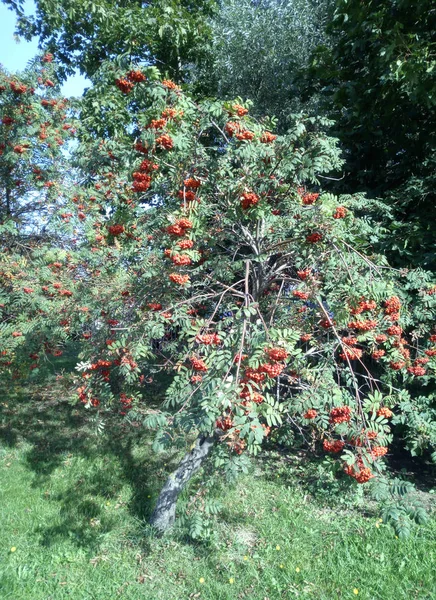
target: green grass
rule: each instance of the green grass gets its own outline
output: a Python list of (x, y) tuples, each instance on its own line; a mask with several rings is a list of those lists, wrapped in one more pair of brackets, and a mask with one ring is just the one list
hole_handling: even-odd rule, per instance
[[(192, 542), (180, 529), (171, 538), (155, 539), (145, 523), (165, 477), (178, 460), (176, 455), (155, 456), (151, 451), (151, 439), (138, 428), (109, 422), (104, 435), (96, 436), (86, 409), (65, 403), (62, 384), (53, 380), (47, 388), (33, 386), (30, 398), (20, 389), (8, 391), (8, 397), (2, 396), (2, 427), (0, 431), (0, 600), (107, 600), (111, 599), (179, 600), (193, 598), (213, 600), (278, 600), (291, 598), (325, 600), (360, 598), (367, 600), (436, 599), (436, 520), (413, 530), (410, 538), (400, 541), (390, 527), (379, 523), (375, 515), (365, 517), (361, 510), (319, 504), (298, 481), (298, 466), (277, 461), (271, 470), (271, 457), (231, 487), (223, 483), (215, 491), (224, 506), (214, 525), (214, 534), (208, 542)], [(186, 495), (197, 490), (195, 484)]]

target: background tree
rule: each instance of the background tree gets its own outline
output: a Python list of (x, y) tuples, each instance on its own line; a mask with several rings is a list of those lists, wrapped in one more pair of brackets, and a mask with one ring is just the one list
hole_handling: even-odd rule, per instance
[(291, 113), (309, 107), (301, 103), (300, 85), (297, 80), (300, 72), (308, 67), (311, 54), (318, 44), (327, 43), (325, 29), (331, 0), (312, 0), (308, 2), (300, 0), (260, 1), (243, 0), (239, 2), (232, 0), (225, 0), (212, 19), (212, 60), (206, 71), (201, 72), (198, 77), (207, 81), (208, 86), (218, 97), (232, 99), (239, 96), (253, 101), (252, 112), (256, 115), (275, 115), (279, 120), (279, 127), (285, 131)]
[(335, 132), (346, 152), (346, 175), (335, 188), (341, 190), (358, 190), (367, 192), (370, 197), (383, 197), (395, 210), (395, 218), (389, 227), (394, 238), (390, 240), (391, 257), (403, 264), (420, 264), (434, 268), (435, 242), (433, 223), (435, 216), (435, 117), (436, 87), (434, 50), (436, 25), (436, 13), (433, 2), (381, 1), (337, 0), (334, 16), (327, 28), (329, 42), (315, 52), (308, 74), (308, 90), (324, 96), (323, 108), (336, 122)]
[(163, 0), (148, 2), (137, 0), (64, 0), (54, 3), (49, 0), (35, 0), (36, 11), (34, 15), (26, 16), (24, 10), (24, 2), (20, 0), (2, 0), (17, 13), (17, 33), (29, 39), (37, 35), (41, 46), (54, 54), (64, 73), (71, 73), (76, 68), (88, 76), (93, 76), (103, 61), (124, 54), (130, 56), (132, 60), (144, 61), (150, 64), (156, 64), (177, 81), (182, 81), (186, 75), (186, 69), (192, 62), (201, 61), (210, 36), (207, 19), (212, 13), (216, 5), (215, 0)]

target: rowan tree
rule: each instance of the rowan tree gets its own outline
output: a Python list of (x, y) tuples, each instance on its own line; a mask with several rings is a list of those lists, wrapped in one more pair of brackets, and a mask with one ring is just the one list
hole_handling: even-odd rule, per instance
[[(405, 414), (401, 407), (408, 387), (434, 383), (435, 356), (434, 303), (436, 287), (426, 272), (407, 274), (391, 269), (384, 258), (371, 249), (379, 234), (376, 204), (358, 196), (335, 197), (321, 189), (320, 178), (342, 165), (337, 142), (326, 134), (326, 119), (296, 117), (286, 135), (275, 135), (271, 119), (253, 120), (247, 107), (237, 102), (193, 101), (172, 81), (160, 78), (158, 70), (120, 62), (104, 64), (84, 104), (81, 117), (87, 124), (75, 162), (85, 175), (70, 197), (71, 210), (58, 216), (58, 229), (72, 244), (50, 268), (56, 275), (46, 284), (46, 302), (55, 306), (63, 289), (65, 306), (45, 311), (45, 323), (57, 322), (60, 310), (66, 334), (82, 341), (76, 386), (77, 400), (101, 416), (114, 411), (155, 431), (155, 451), (186, 447), (187, 453), (163, 487), (150, 522), (162, 532), (174, 523), (177, 498), (185, 485), (208, 457), (216, 470), (235, 476), (271, 436), (289, 449), (302, 444), (333, 456), (340, 470), (360, 484), (383, 478), (383, 460), (392, 439), (391, 419)], [(165, 399), (157, 406), (149, 402), (151, 380), (160, 372), (166, 375)], [(423, 310), (413, 312), (420, 301)]]

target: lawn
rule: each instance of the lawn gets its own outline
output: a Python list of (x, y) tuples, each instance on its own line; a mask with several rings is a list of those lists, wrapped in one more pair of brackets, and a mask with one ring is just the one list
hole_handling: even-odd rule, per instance
[[(286, 460), (273, 451), (233, 485), (218, 482), (212, 492), (222, 503), (222, 511), (215, 519), (209, 540), (193, 542), (180, 527), (171, 537), (157, 539), (145, 523), (165, 477), (177, 462), (177, 455), (156, 455), (151, 451), (152, 438), (140, 428), (110, 420), (100, 435), (89, 412), (68, 402), (62, 381), (53, 379), (46, 388), (36, 384), (12, 388), (2, 393), (0, 440), (1, 527), (0, 534), (0, 600), (105, 600), (114, 599), (179, 600), (193, 598), (213, 600), (275, 600), (292, 598), (326, 600), (359, 598), (367, 600), (436, 599), (436, 519), (414, 529), (407, 540), (398, 539), (390, 527), (382, 523), (362, 496), (342, 505), (334, 498), (328, 503), (308, 492), (298, 457)], [(200, 474), (185, 495), (186, 503), (202, 481)]]

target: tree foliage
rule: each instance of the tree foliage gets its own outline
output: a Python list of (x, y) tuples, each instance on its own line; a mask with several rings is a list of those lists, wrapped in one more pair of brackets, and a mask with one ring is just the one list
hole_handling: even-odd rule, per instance
[(36, 229), (42, 225), (41, 218), (47, 218), (51, 209), (58, 205), (59, 181), (65, 168), (65, 162), (62, 150), (65, 143), (74, 133), (74, 127), (67, 120), (67, 100), (61, 97), (55, 68), (51, 62), (53, 57), (50, 53), (37, 58), (23, 73), (9, 74), (3, 69), (0, 73), (0, 226), (12, 225), (14, 231), (23, 233), (24, 229)]

